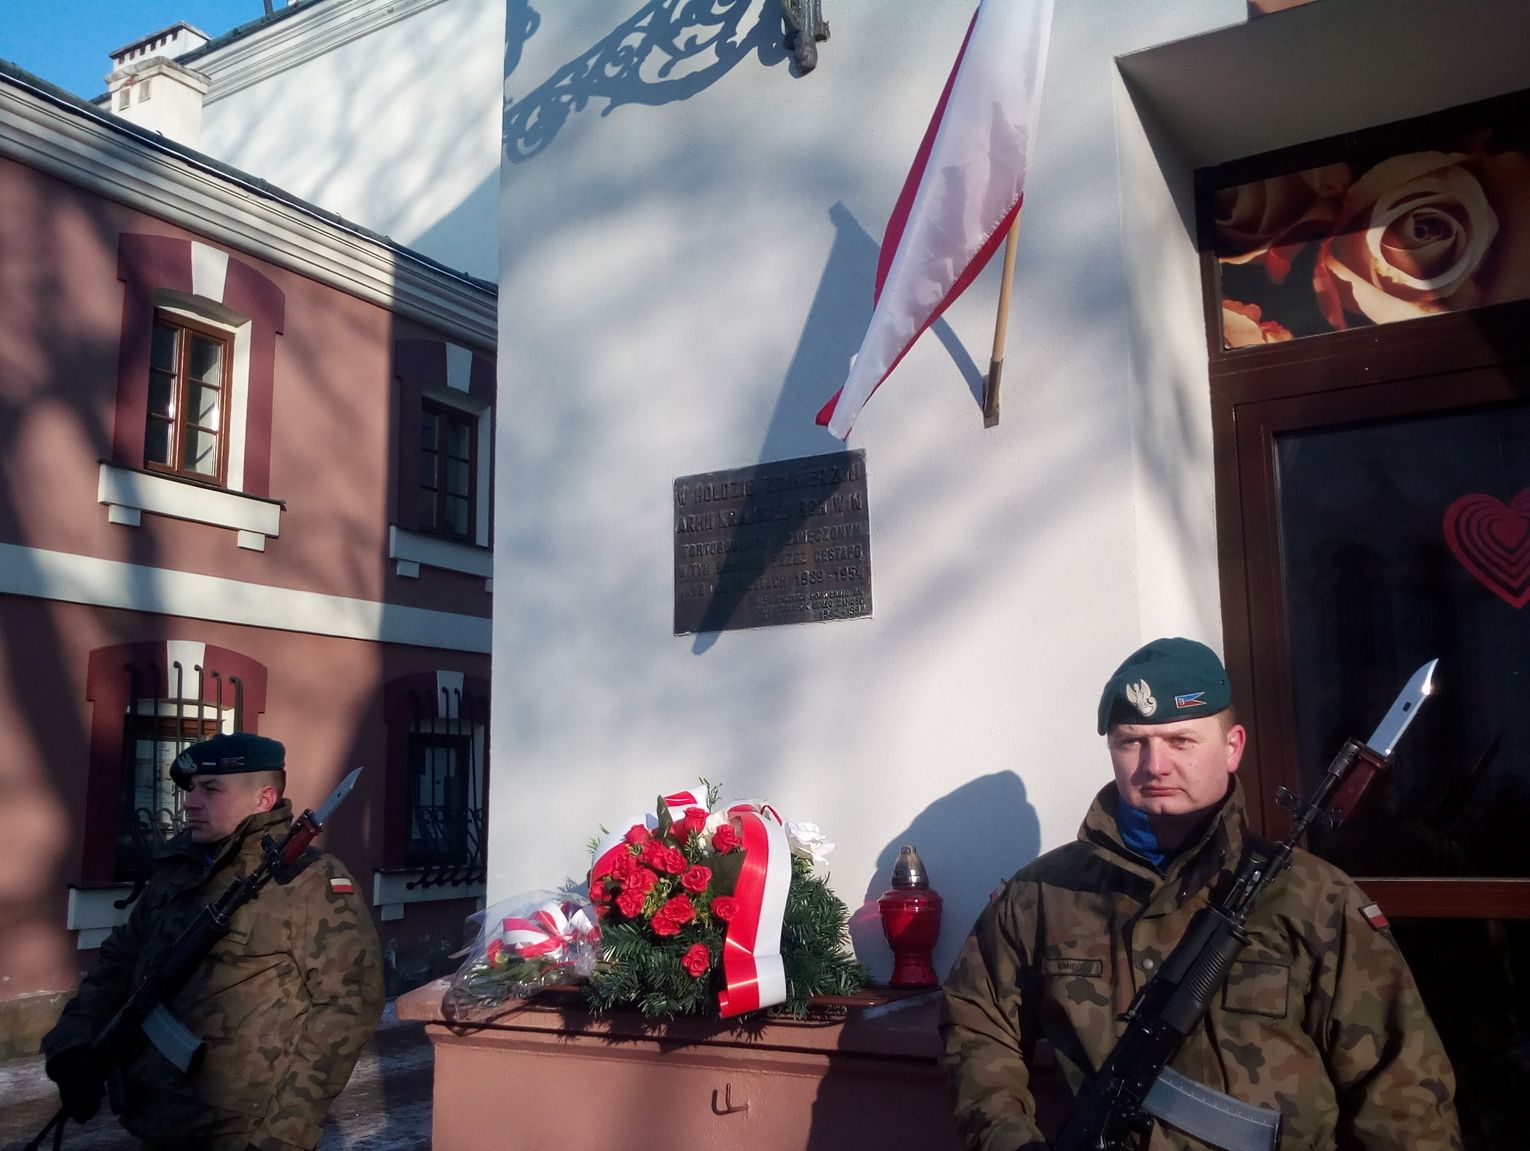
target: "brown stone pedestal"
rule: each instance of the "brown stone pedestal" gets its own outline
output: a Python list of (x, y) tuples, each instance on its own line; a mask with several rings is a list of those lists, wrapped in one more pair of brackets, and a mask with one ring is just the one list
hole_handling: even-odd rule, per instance
[(943, 1075), (937, 1066), (936, 1004), (930, 996), (896, 998), (875, 992), (825, 1004), (818, 1016), (802, 1021), (778, 1019), (744, 1026), (685, 1018), (658, 1024), (625, 1013), (592, 1018), (578, 993), (548, 993), (470, 1023), (457, 1020), (446, 980), (438, 980), (399, 999), (399, 1019), (424, 1021), (435, 1051), (433, 1151), (583, 1151), (597, 1149), (672, 1151), (679, 1146), (725, 1148), (729, 1151), (845, 1151), (860, 1148), (956, 1151), (959, 1145)]

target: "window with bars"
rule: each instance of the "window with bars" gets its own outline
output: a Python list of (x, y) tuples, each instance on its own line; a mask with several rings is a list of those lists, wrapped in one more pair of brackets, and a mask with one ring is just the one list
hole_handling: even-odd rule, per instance
[(441, 689), (439, 707), (430, 706), (417, 693), (410, 693), (415, 708), (408, 733), (407, 822), (406, 866), (425, 869), (419, 884), (482, 881), (484, 870), (485, 808), (483, 741), (487, 709), (482, 701), (455, 690)]
[[(115, 871), (119, 878), (136, 878), (157, 846), (169, 840), (184, 827), (183, 793), (168, 776), (171, 763), (186, 747), (217, 734), (221, 728), (217, 719), (176, 718), (172, 716), (140, 714), (127, 716), (125, 727), (122, 804)], [(195, 707), (195, 701), (172, 701), (178, 705)]]
[(461, 861), (468, 852), (468, 814), (472, 806), (468, 790), (472, 769), (471, 739), (464, 736), (434, 732), (414, 732), (410, 738), (410, 787), (411, 811), (408, 862), (417, 866), (440, 865)]
[(222, 677), (204, 675), (201, 668), (187, 669), (178, 664), (171, 667), (170, 695), (140, 694), (139, 683), (160, 683), (158, 669), (130, 664), (124, 669), (131, 683), (124, 722), (117, 827), (113, 872), (116, 879), (143, 882), (156, 849), (183, 829), (183, 793), (168, 776), (171, 763), (186, 747), (226, 730), (242, 730), (243, 684), (234, 676), (226, 686)]
[(230, 334), (163, 310), (156, 312), (151, 342), (149, 387), (145, 441), (145, 467), (220, 485), (225, 482), (226, 448), (232, 339)]
[(474, 512), (476, 463), (475, 452), (476, 416), (427, 400), (422, 407), (419, 474), (419, 525), (421, 529), (463, 539), (472, 539), (476, 520)]

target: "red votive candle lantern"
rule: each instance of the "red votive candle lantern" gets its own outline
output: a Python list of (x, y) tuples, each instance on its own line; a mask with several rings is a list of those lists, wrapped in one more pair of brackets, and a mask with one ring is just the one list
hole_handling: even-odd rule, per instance
[(938, 939), (942, 913), (942, 899), (931, 887), (923, 864), (913, 845), (903, 845), (892, 872), (892, 887), (881, 896), (878, 902), (884, 933), (894, 954), (894, 965), (889, 984), (895, 988), (922, 988), (935, 986), (939, 982), (933, 966), (932, 953)]

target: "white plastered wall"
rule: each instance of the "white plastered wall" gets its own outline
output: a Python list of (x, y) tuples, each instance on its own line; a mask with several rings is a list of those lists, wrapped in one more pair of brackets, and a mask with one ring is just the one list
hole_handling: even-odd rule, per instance
[[(1059, 0), (1040, 126), (1022, 220), (1000, 427), (984, 431), (976, 394), (992, 341), (998, 262), (925, 334), (860, 417), (849, 446), (866, 449), (875, 609), (871, 620), (672, 636), (671, 491), (676, 476), (837, 450), (812, 415), (837, 386), (866, 326), (878, 240), (974, 5), (835, 0), (817, 72), (795, 77), (783, 55), (775, 0), (711, 6), (735, 24), (684, 60), (631, 15), (654, 7), (590, 2), (543, 6), (533, 36), (510, 40), (503, 175), (490, 900), (582, 875), (586, 839), (702, 776), (820, 824), (835, 842), (831, 882), (852, 909), (857, 951), (884, 978), (890, 961), (873, 909), (900, 843), (916, 843), (948, 911), (936, 965), (944, 968), (991, 888), (1021, 864), (1072, 836), (1090, 797), (1110, 776), (1093, 718), (1100, 684), (1125, 653), (1150, 636), (1178, 632), (1221, 645), (1206, 345), (1189, 192), (1192, 166), (1233, 157), (1226, 141), (1249, 140), (1248, 153), (1349, 127), (1344, 79), (1330, 108), (1295, 116), (1288, 66), (1352, 4), (1330, 0), (1246, 26), (1244, 0), (1171, 0), (1132, 6)], [(1414, 114), (1403, 96), (1361, 114)], [(1259, 83), (1237, 87), (1263, 61)]]
[(200, 150), (453, 268), (493, 281), (497, 276), (499, 134), (505, 0), (327, 0), (192, 62), (212, 80), (204, 106)]

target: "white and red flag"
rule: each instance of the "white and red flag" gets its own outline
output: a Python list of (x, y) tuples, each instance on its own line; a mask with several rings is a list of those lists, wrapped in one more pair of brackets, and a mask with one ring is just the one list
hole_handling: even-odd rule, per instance
[(1053, 6), (1052, 0), (982, 0), (889, 220), (879, 253), (872, 318), (843, 388), (819, 412), (816, 421), (844, 440), (863, 406), (916, 340), (979, 273), (1003, 242), (1020, 208), (1030, 153), (1035, 138)]

